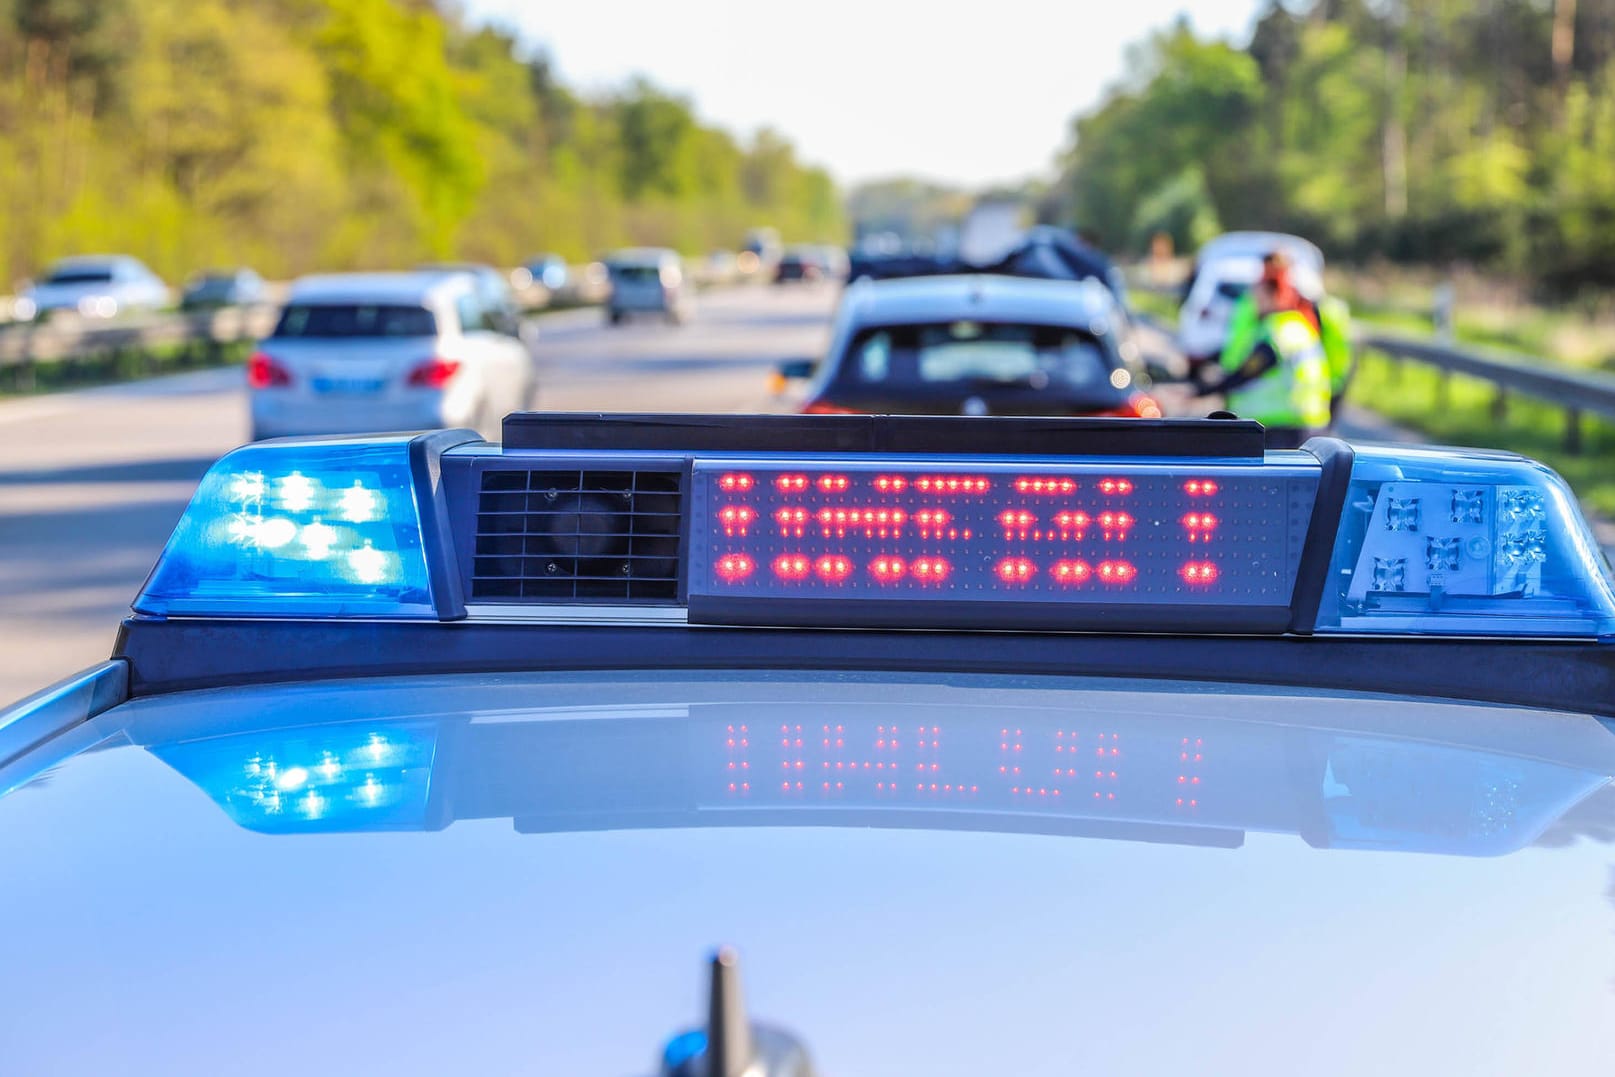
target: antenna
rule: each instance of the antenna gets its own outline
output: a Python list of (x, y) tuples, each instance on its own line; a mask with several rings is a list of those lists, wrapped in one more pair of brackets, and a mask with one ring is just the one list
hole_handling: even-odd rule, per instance
[(738, 957), (733, 948), (723, 947), (716, 951), (711, 960), (711, 970), (708, 1027), (707, 1077), (744, 1077), (752, 1067), (753, 1055), (750, 1025), (746, 1015), (741, 991)]

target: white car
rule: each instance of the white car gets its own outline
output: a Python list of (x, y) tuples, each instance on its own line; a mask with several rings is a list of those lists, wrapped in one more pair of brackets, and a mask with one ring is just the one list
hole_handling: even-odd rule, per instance
[(676, 324), (688, 319), (692, 312), (693, 286), (676, 251), (660, 248), (639, 248), (617, 251), (606, 260), (610, 289), (607, 305), (608, 320), (612, 325), (621, 324), (630, 313), (650, 313), (661, 314)]
[(157, 275), (136, 258), (122, 255), (96, 255), (64, 259), (54, 264), (42, 280), (24, 291), (15, 302), (14, 314), (20, 320), (28, 320), (60, 311), (73, 312), (88, 318), (109, 318), (131, 310), (152, 310), (164, 308), (172, 302), (169, 289)]
[(1218, 359), (1226, 340), (1229, 321), (1236, 303), (1261, 277), (1263, 257), (1271, 251), (1281, 250), (1290, 258), (1294, 283), (1303, 294), (1317, 300), (1322, 294), (1323, 256), (1317, 247), (1305, 239), (1280, 233), (1240, 232), (1226, 234), (1205, 245), (1198, 254), (1179, 316), (1178, 342), (1194, 373)]
[(536, 388), (536, 370), (530, 351), (481, 300), (474, 278), (464, 273), (423, 272), (331, 275), (304, 278), (294, 284), (276, 328), (250, 358), (248, 373), (253, 440), (277, 436), (469, 427), (493, 432), (504, 414), (529, 407)]

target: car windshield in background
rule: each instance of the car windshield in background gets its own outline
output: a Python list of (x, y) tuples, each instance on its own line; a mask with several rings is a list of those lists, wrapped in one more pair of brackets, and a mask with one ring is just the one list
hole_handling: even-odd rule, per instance
[(1111, 368), (1101, 344), (1092, 336), (1072, 328), (954, 321), (948, 324), (888, 327), (867, 331), (854, 342), (847, 371), (855, 380), (873, 384), (911, 384), (988, 383), (1025, 388), (1085, 388), (1107, 382)]
[(659, 267), (648, 265), (614, 265), (610, 267), (610, 275), (615, 279), (633, 282), (645, 282), (658, 281), (660, 277)]
[(1216, 287), (1216, 291), (1219, 296), (1231, 300), (1237, 300), (1244, 296), (1251, 286), (1247, 283), (1228, 281), (1221, 281)]
[(285, 309), (273, 335), (278, 338), (414, 337), (428, 337), (436, 334), (434, 314), (424, 308), (398, 305), (325, 304), (292, 304)]
[(114, 277), (110, 269), (67, 269), (54, 272), (45, 283), (55, 285), (88, 284), (110, 283)]

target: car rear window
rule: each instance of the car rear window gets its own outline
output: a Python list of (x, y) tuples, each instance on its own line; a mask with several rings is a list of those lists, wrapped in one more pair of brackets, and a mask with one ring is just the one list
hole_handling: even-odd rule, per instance
[(901, 385), (986, 384), (1038, 389), (1047, 387), (1082, 388), (1108, 381), (1112, 365), (1104, 346), (1090, 334), (1066, 327), (960, 321), (946, 324), (888, 327), (866, 330), (854, 339), (842, 376), (867, 384)]
[(350, 304), (291, 304), (284, 309), (273, 335), (278, 338), (418, 337), (434, 336), (436, 332), (435, 318), (429, 310), (417, 306)]
[(660, 272), (659, 267), (648, 265), (612, 265), (610, 269), (610, 275), (615, 280), (639, 283), (658, 282), (660, 278)]
[(52, 273), (47, 280), (47, 284), (85, 284), (108, 283), (113, 280), (113, 274), (110, 268), (86, 268), (82, 269), (63, 269)]
[(1232, 300), (1238, 300), (1251, 288), (1248, 283), (1229, 281), (1220, 281), (1216, 287), (1216, 294), (1221, 297)]

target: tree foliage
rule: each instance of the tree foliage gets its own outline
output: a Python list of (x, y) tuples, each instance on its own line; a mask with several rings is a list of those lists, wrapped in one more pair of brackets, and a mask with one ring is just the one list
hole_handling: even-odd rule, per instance
[[(1197, 38), (1182, 21), (1140, 47), (1129, 78), (1092, 111), (1075, 119), (1057, 190), (1066, 222), (1094, 230), (1109, 244), (1140, 250), (1151, 228), (1162, 227), (1184, 246), (1196, 174), (1203, 180), (1211, 218), (1230, 228), (1269, 228), (1309, 234), (1338, 256), (1438, 263), (1462, 260), (1528, 277), (1555, 293), (1615, 282), (1615, 0), (1314, 0), (1302, 9), (1270, 0), (1245, 47)], [(1569, 29), (1567, 55), (1554, 51), (1555, 16)]]
[(695, 251), (738, 243), (748, 227), (770, 223), (794, 238), (834, 240), (843, 228), (838, 196), (827, 173), (800, 162), (791, 144), (770, 130), (743, 141), (700, 121), (689, 102), (640, 80), (601, 96), (578, 95), (560, 82), (548, 57), (530, 53), (507, 31), (470, 24), (431, 0), (0, 0), (0, 289), (57, 256), (93, 250), (128, 250), (172, 278), (214, 264), (249, 263), (274, 276), (319, 268), (376, 267), (457, 255), (508, 264), (545, 249), (580, 260), (625, 243), (664, 243)]

